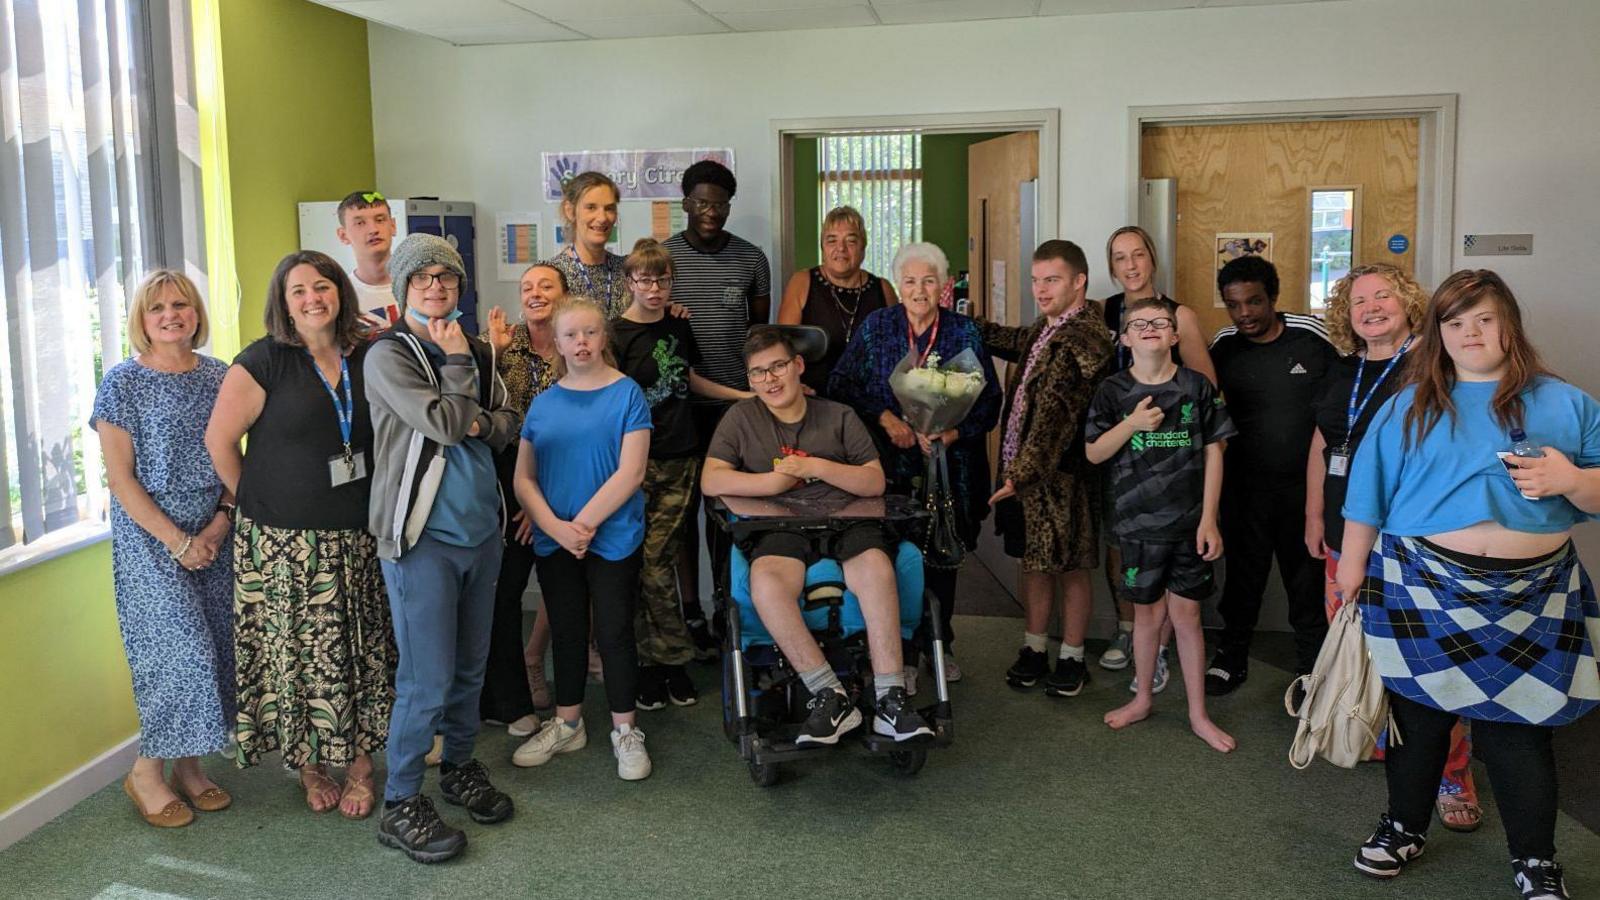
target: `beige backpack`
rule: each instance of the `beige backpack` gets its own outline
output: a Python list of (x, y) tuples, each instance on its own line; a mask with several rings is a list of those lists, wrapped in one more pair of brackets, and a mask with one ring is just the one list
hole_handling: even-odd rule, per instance
[[(1308, 767), (1317, 755), (1345, 769), (1372, 758), (1379, 735), (1387, 725), (1391, 744), (1401, 742), (1389, 711), (1386, 691), (1367, 651), (1357, 602), (1347, 602), (1336, 612), (1311, 673), (1294, 680), (1285, 695), (1285, 709), (1300, 720), (1288, 754), (1291, 765), (1300, 770)], [(1305, 696), (1298, 711), (1293, 706), (1294, 687), (1303, 684)]]

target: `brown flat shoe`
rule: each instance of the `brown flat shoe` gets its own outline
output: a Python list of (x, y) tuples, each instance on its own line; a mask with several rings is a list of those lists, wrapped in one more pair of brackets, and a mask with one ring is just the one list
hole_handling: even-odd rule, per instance
[(189, 804), (196, 810), (204, 812), (215, 812), (227, 809), (232, 803), (231, 795), (225, 790), (215, 786), (204, 790), (197, 795), (188, 794), (174, 774), (170, 785), (174, 792), (187, 799)]
[(123, 788), (141, 816), (149, 825), (160, 828), (174, 828), (189, 825), (195, 818), (194, 812), (181, 799), (171, 801), (158, 813), (146, 813), (133, 788), (130, 773), (123, 782)]

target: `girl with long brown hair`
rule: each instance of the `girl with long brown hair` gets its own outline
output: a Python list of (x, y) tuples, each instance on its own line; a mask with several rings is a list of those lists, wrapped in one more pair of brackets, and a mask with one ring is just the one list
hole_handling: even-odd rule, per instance
[(1562, 869), (1555, 861), (1556, 774), (1552, 749), (1553, 731), (1600, 706), (1600, 675), (1594, 663), (1600, 604), (1570, 540), (1572, 528), (1600, 514), (1600, 402), (1550, 374), (1527, 338), (1519, 305), (1507, 284), (1492, 271), (1454, 273), (1432, 296), (1409, 367), (1408, 384), (1380, 409), (1354, 458), (1344, 509), (1345, 533), (1336, 578), (1342, 596), (1359, 601), (1368, 651), (1384, 680), (1397, 733), (1385, 756), (1390, 806), (1354, 859), (1355, 868), (1373, 877), (1390, 878), (1423, 851), (1436, 790), (1457, 718), (1471, 723), (1475, 754), (1486, 766), (1505, 825), (1515, 881), (1524, 898), (1565, 898)]

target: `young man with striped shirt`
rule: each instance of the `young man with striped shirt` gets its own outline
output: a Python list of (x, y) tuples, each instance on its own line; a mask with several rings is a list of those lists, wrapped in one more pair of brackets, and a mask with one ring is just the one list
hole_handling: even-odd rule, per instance
[(1273, 264), (1257, 256), (1245, 256), (1227, 263), (1218, 273), (1218, 286), (1233, 325), (1220, 330), (1210, 345), (1220, 388), (1238, 432), (1226, 451), (1220, 520), (1227, 561), (1225, 582), (1218, 609), (1224, 620), (1224, 630), (1206, 677), (1206, 693), (1215, 696), (1231, 693), (1247, 678), (1250, 646), (1272, 562), (1276, 559), (1288, 603), (1288, 616), (1295, 635), (1298, 674), (1310, 671), (1327, 630), (1320, 571), (1302, 542), (1305, 514), (1306, 460), (1314, 427), (1313, 408), (1325, 377), (1338, 355), (1320, 318), (1276, 311), (1280, 280)]

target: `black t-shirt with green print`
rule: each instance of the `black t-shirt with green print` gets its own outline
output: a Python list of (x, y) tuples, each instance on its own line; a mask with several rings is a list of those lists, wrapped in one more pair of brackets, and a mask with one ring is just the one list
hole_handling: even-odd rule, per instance
[(667, 316), (655, 322), (641, 323), (619, 317), (610, 322), (614, 352), (622, 372), (639, 384), (651, 409), (652, 425), (650, 455), (652, 459), (671, 459), (696, 455), (698, 444), (688, 399), (690, 370), (699, 366), (700, 356), (690, 325), (686, 320)]
[(1146, 395), (1166, 414), (1158, 430), (1136, 433), (1105, 465), (1110, 467), (1108, 485), (1113, 497), (1113, 533), (1119, 538), (1147, 541), (1192, 541), (1203, 510), (1205, 446), (1237, 434), (1215, 387), (1202, 375), (1180, 366), (1170, 381), (1155, 385), (1137, 382), (1130, 368), (1109, 376), (1099, 386), (1088, 410), (1084, 439), (1094, 440), (1132, 413)]

